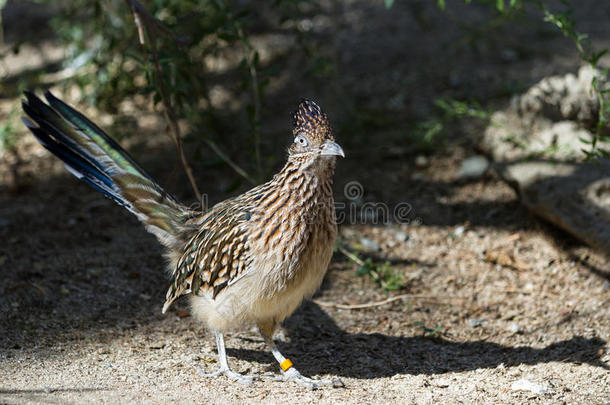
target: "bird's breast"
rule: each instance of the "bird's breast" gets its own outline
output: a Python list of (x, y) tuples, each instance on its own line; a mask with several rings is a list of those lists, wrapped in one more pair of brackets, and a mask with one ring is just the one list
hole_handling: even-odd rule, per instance
[(285, 289), (291, 289), (302, 283), (312, 286), (305, 289), (305, 293), (310, 294), (317, 288), (325, 272), (331, 257), (336, 233), (336, 225), (331, 187), (317, 178), (308, 179), (303, 176), (290, 179), (284, 187), (278, 188), (272, 193), (265, 194), (259, 201), (252, 219), (249, 223), (251, 229), (249, 241), (252, 260), (250, 273), (259, 280), (261, 290), (269, 297)]

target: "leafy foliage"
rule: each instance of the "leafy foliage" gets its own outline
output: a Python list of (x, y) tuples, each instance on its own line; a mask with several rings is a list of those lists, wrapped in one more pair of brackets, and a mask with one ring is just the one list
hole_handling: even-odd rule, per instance
[[(595, 71), (601, 71), (601, 77), (608, 79), (610, 73), (610, 69), (599, 69), (599, 62), (601, 58), (609, 51), (606, 49), (596, 51), (588, 39), (588, 35), (583, 33), (578, 32), (575, 28), (575, 22), (572, 16), (572, 10), (566, 0), (562, 1), (566, 9), (557, 13), (551, 12), (545, 3), (538, 1), (533, 2), (536, 6), (543, 10), (545, 17), (545, 21), (551, 23), (561, 30), (563, 34), (573, 40), (578, 50), (582, 60), (588, 64)], [(604, 156), (610, 156), (610, 150), (600, 148), (600, 143), (610, 143), (610, 136), (604, 135), (604, 131), (608, 124), (608, 120), (610, 117), (610, 110), (609, 101), (610, 89), (604, 88), (600, 85), (600, 76), (594, 76), (591, 84), (599, 105), (598, 117), (593, 138), (591, 141), (581, 138), (580, 141), (590, 146), (589, 150), (582, 149), (588, 159), (593, 159)]]
[(446, 137), (446, 133), (451, 124), (466, 118), (472, 118), (484, 122), (488, 122), (491, 116), (491, 112), (483, 109), (476, 101), (468, 102), (451, 99), (438, 99), (433, 103), (437, 109), (437, 113), (434, 118), (418, 123), (414, 129), (415, 138), (419, 148), (423, 151), (432, 150), (442, 144)]
[[(592, 140), (580, 139), (582, 143), (588, 145), (588, 149), (582, 149), (589, 160), (605, 156), (610, 156), (610, 150), (603, 148), (599, 145), (610, 143), (610, 136), (606, 135), (608, 128), (608, 122), (610, 118), (610, 90), (600, 85), (600, 78), (609, 78), (610, 69), (600, 69), (599, 64), (600, 59), (609, 51), (606, 49), (596, 50), (591, 43), (587, 34), (577, 31), (572, 8), (569, 0), (560, 0), (564, 10), (556, 12), (552, 11), (547, 2), (540, 0), (478, 0), (478, 2), (495, 7), (498, 13), (507, 17), (525, 10), (526, 5), (542, 11), (544, 16), (544, 21), (555, 26), (567, 37), (573, 41), (583, 62), (587, 64), (595, 71), (600, 71), (600, 76), (593, 77), (591, 84), (599, 105), (597, 121)], [(445, 11), (447, 5), (445, 0), (437, 0), (438, 7)], [(470, 4), (473, 0), (463, 0), (465, 4)]]
[[(63, 4), (52, 24), (69, 51), (70, 57), (66, 67), (76, 70), (79, 74), (70, 78), (69, 85), (78, 84), (88, 102), (113, 113), (123, 98), (138, 94), (150, 95), (156, 104), (173, 107), (177, 119), (185, 118), (195, 128), (205, 128), (205, 131), (186, 135), (187, 139), (205, 140), (221, 159), (230, 164), (243, 177), (252, 182), (258, 181), (267, 174), (260, 148), (260, 120), (264, 91), (268, 81), (261, 67), (259, 53), (252, 44), (248, 35), (256, 8), (254, 4), (225, 0), (153, 0), (141, 3), (121, 0), (74, 0)], [(238, 84), (228, 90), (235, 99), (244, 100), (250, 135), (238, 143), (251, 150), (255, 162), (254, 175), (232, 163), (225, 151), (235, 145), (219, 135), (223, 132), (218, 113), (214, 111), (211, 95), (215, 79), (228, 74)], [(133, 22), (137, 13), (129, 8), (134, 4), (146, 6), (151, 15), (160, 22), (156, 35), (151, 35), (141, 20)], [(217, 67), (221, 54), (229, 67)], [(278, 0), (274, 7), (281, 7), (283, 2)], [(164, 86), (167, 92), (165, 101), (163, 95)], [(56, 3), (49, 0), (43, 2)]]
[(15, 150), (18, 137), (18, 131), (17, 129), (20, 124), (19, 115), (20, 117), (20, 111), (15, 107), (9, 114), (7, 119), (0, 123), (0, 155), (4, 152), (9, 152), (11, 153)]

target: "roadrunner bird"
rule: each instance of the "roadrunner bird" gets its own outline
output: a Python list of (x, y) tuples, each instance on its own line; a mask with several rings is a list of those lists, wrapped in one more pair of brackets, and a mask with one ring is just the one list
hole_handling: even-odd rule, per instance
[(30, 92), (26, 92), (22, 105), (28, 117), (22, 120), (43, 146), (62, 160), (71, 173), (133, 213), (165, 247), (171, 280), (163, 312), (181, 295), (190, 296), (193, 314), (215, 333), (219, 359), (219, 369), (208, 377), (224, 375), (241, 383), (250, 384), (259, 377), (242, 375), (231, 370), (227, 362), (223, 333), (253, 324), (257, 326), (281, 368), (282, 376), (276, 379), (293, 381), (315, 389), (319, 384), (342, 385), (340, 380), (315, 380), (302, 376), (287, 358), (280, 353), (272, 338), (277, 326), (296, 309), (305, 297), (311, 296), (321, 283), (329, 263), (337, 230), (332, 192), (336, 156), (345, 156), (342, 149), (335, 141), (326, 115), (313, 101), (303, 100), (294, 114), (293, 139), (285, 166), (269, 181), (241, 195), (221, 202), (204, 212), (196, 212), (179, 203), (159, 186), (120, 146), (87, 118), (51, 94), (45, 93), (47, 104)]

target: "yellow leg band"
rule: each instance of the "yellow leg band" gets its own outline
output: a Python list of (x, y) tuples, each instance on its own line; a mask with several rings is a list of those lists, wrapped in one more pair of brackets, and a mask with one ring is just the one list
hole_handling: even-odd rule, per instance
[(283, 362), (280, 363), (280, 366), (283, 371), (287, 371), (289, 369), (293, 366), (293, 364), (290, 359), (286, 358)]

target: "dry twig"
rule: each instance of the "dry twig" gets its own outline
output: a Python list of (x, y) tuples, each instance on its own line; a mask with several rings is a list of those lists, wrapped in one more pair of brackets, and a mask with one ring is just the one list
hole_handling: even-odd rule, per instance
[(233, 169), (233, 170), (253, 184), (257, 184), (255, 180), (249, 175), (240, 167), (229, 158), (216, 144), (216, 143), (209, 139), (205, 138), (204, 139), (210, 148)]
[(429, 300), (434, 302), (438, 302), (442, 298), (448, 299), (459, 300), (464, 300), (467, 298), (459, 297), (442, 297), (426, 295), (402, 294), (387, 299), (382, 301), (366, 303), (364, 304), (355, 304), (351, 305), (320, 301), (314, 299), (314, 302), (321, 306), (338, 308), (339, 309), (345, 309), (349, 310), (358, 309), (363, 309), (386, 305), (395, 301), (405, 299), (416, 299)]
[(360, 266), (362, 266), (366, 263), (362, 260), (353, 253), (341, 246), (340, 247), (339, 245), (338, 250), (351, 260)]
[(136, 0), (125, 0), (132, 11), (139, 36), (140, 43), (144, 45), (148, 36), (150, 49), (153, 59), (154, 68), (159, 90), (164, 108), (164, 113), (175, 142), (181, 162), (189, 179), (194, 192), (199, 201), (201, 202), (202, 196), (198, 188), (193, 175), (192, 169), (188, 162), (184, 153), (180, 129), (175, 111), (172, 104), (163, 79), (156, 43), (156, 29), (160, 30), (171, 37), (178, 45), (184, 45), (184, 43), (151, 14)]
[[(193, 190), (203, 205), (202, 197), (197, 186), (190, 166), (184, 154), (179, 126), (177, 122), (177, 117), (162, 77), (162, 72), (159, 60), (156, 44), (156, 31), (159, 31), (171, 38), (177, 46), (183, 48), (187, 43), (186, 39), (178, 36), (169, 29), (153, 15), (137, 0), (125, 0), (132, 12), (134, 17), (134, 22), (138, 31), (139, 40), (142, 45), (146, 45), (146, 39), (148, 36), (155, 73), (158, 83), (158, 89), (161, 96), (164, 107), (164, 113), (167, 120), (177, 147), (181, 162), (189, 179)], [(204, 138), (206, 142), (217, 155), (237, 173), (253, 184), (257, 183), (250, 175), (233, 161), (210, 139)], [(255, 116), (260, 115), (260, 103), (255, 102)], [(260, 160), (260, 156), (256, 157)]]

